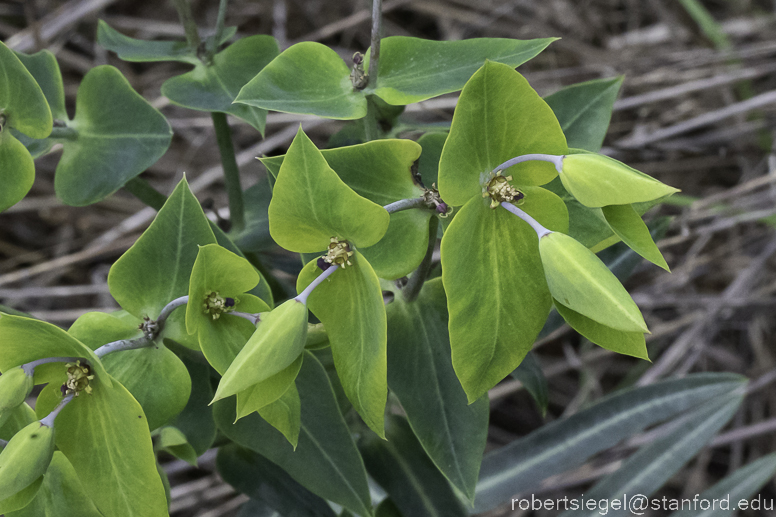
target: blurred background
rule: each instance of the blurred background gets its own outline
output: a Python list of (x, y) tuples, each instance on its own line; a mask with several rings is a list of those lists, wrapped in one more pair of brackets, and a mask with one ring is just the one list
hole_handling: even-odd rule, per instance
[[(776, 125), (776, 0), (478, 0), (384, 0), (384, 34), (443, 40), (483, 37), (521, 38), (560, 37), (546, 51), (518, 69), (543, 96), (581, 80), (625, 76), (603, 152), (682, 190), (681, 195), (649, 214), (674, 216), (665, 237), (659, 244), (674, 274), (642, 263), (627, 284), (653, 332), (648, 338), (653, 379), (704, 370), (741, 372), (759, 383), (729, 427), (657, 495), (693, 494), (740, 466), (776, 449), (776, 346), (776, 158), (773, 147)], [(167, 195), (184, 172), (213, 217), (227, 207), (214, 133), (209, 115), (172, 106), (160, 93), (161, 82), (190, 68), (180, 63), (125, 63), (94, 43), (98, 18), (125, 34), (142, 39), (184, 39), (172, 2), (161, 0), (28, 0), (0, 2), (0, 37), (9, 47), (29, 54), (45, 48), (56, 54), (64, 76), (68, 109), (72, 117), (77, 86), (88, 69), (107, 62), (119, 68), (134, 87), (169, 119), (175, 133), (171, 150), (142, 177)], [(65, 207), (54, 197), (53, 178), (59, 152), (37, 159), (37, 177), (29, 196), (0, 216), (0, 303), (67, 328), (81, 313), (119, 308), (108, 293), (106, 277), (111, 264), (136, 240), (155, 213), (123, 190), (97, 204), (81, 208)], [(581, 344), (576, 335), (562, 327), (538, 344), (537, 356), (549, 381), (549, 412), (544, 419), (518, 381), (508, 381), (493, 389), (489, 448), (504, 444), (641, 376), (650, 365)], [(281, 50), (298, 41), (320, 41), (347, 58), (370, 45), (370, 4), (363, 0), (231, 0), (226, 24), (238, 27), (238, 36), (269, 33), (280, 41)], [(344, 123), (270, 112), (265, 139), (245, 123), (231, 117), (244, 188), (265, 180), (265, 171), (255, 156), (284, 153), (300, 122), (321, 147)], [(164, 464), (172, 482), (172, 516), (233, 516), (245, 499), (215, 475), (212, 455), (204, 456), (197, 470), (178, 460)], [(593, 480), (616, 467), (627, 444), (568, 476), (547, 481), (546, 492), (558, 496), (578, 494)], [(450, 123), (457, 93), (408, 107), (406, 116), (430, 123)], [(205, 35), (214, 27), (218, 8), (216, 0), (192, 0), (195, 18)], [(776, 498), (773, 482), (763, 489), (764, 497)], [(488, 515), (521, 515), (507, 510)], [(767, 515), (753, 510), (741, 515)]]

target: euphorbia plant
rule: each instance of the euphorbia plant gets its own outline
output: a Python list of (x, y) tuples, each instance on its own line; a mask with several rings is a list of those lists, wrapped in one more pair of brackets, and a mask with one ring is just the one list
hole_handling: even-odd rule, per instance
[[(22, 152), (43, 153), (62, 140), (65, 153), (57, 173), (58, 195), (74, 205), (96, 201), (123, 185), (160, 210), (152, 225), (112, 267), (107, 282), (122, 310), (111, 314), (87, 313), (66, 331), (28, 317), (0, 316), (0, 438), (12, 439), (1, 460), (0, 508), (10, 516), (39, 515), (55, 506), (65, 514), (155, 517), (167, 514), (162, 470), (157, 470), (156, 453), (162, 450), (190, 461), (213, 445), (220, 430), (218, 467), (226, 481), (285, 515), (303, 508), (315, 515), (335, 515), (329, 501), (360, 515), (464, 515), (479, 491), (488, 494), (499, 481), (478, 479), (488, 425), (487, 391), (521, 365), (553, 308), (584, 337), (613, 351), (646, 359), (645, 322), (625, 289), (593, 252), (620, 240), (654, 263), (667, 268), (639, 214), (676, 190), (598, 153), (620, 80), (585, 83), (543, 100), (514, 68), (542, 51), (552, 40), (477, 39), (458, 42), (432, 42), (402, 37), (380, 39), (378, 22), (370, 51), (347, 65), (331, 49), (316, 43), (300, 43), (280, 53), (272, 37), (253, 35), (221, 49), (234, 33), (223, 26), (226, 2), (221, 2), (216, 34), (202, 41), (180, 1), (187, 42), (146, 42), (126, 37), (100, 22), (98, 40), (128, 61), (181, 61), (195, 68), (166, 82), (162, 90), (175, 104), (212, 113), (229, 194), (232, 229), (226, 234), (208, 219), (184, 179), (167, 198), (134, 177), (168, 146), (170, 126), (110, 68), (96, 68), (83, 80), (73, 121), (64, 112), (58, 68), (42, 53), (38, 67), (0, 46), (0, 64), (23, 83), (48, 85), (41, 94), (59, 124), (26, 134), (38, 141), (0, 135), (0, 163), (9, 168)], [(225, 114), (235, 115), (262, 133), (267, 109), (356, 121), (342, 131), (356, 144), (320, 150), (300, 127), (286, 155), (260, 158), (273, 180), (242, 192)], [(421, 126), (399, 116), (404, 105), (462, 89), (450, 128), (411, 139), (386, 138)], [(697, 384), (729, 394), (740, 388), (740, 380), (725, 377), (688, 382), (686, 400), (705, 401)], [(5, 127), (26, 131), (18, 98), (0, 93)], [(279, 253), (257, 257), (267, 236), (302, 260), (290, 268)], [(46, 425), (58, 449), (30, 444), (34, 425)], [(124, 163), (117, 144), (125, 138), (148, 149)], [(375, 508), (370, 495), (367, 471), (391, 497)], [(94, 99), (96, 87), (113, 84), (115, 110)], [(280, 265), (297, 273), (295, 294), (282, 290)], [(102, 152), (111, 173), (94, 181), (93, 155)], [(33, 384), (46, 384), (33, 411), (23, 403)], [(75, 497), (52, 499), (55, 481), (65, 473), (71, 477), (62, 489)], [(681, 409), (657, 411), (643, 427), (677, 414)], [(95, 147), (94, 131), (101, 127), (114, 142)], [(592, 99), (608, 99), (592, 112), (578, 109)], [(441, 276), (433, 260), (441, 232)], [(638, 394), (653, 402), (665, 394), (657, 389)], [(31, 458), (19, 476), (4, 474), (20, 467), (19, 457)], [(722, 409), (725, 416), (741, 397), (730, 395)], [(42, 108), (28, 119), (45, 126)], [(123, 119), (132, 132), (118, 135)]]

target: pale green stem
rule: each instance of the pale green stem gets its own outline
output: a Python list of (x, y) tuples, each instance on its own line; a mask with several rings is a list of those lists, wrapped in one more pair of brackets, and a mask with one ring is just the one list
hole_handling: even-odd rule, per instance
[(199, 35), (197, 26), (192, 14), (190, 6), (187, 0), (173, 0), (177, 13), (185, 31), (187, 41), (190, 48), (196, 52), (200, 45), (201, 41)]
[(87, 362), (86, 358), (76, 357), (51, 357), (37, 360), (21, 365), (21, 367), (27, 375), (31, 377), (34, 373), (34, 369), (38, 366), (44, 364), (60, 362), (67, 363), (74, 363), (79, 360), (86, 364)]
[(554, 233), (547, 229), (525, 212), (510, 203), (502, 202), (501, 206), (524, 221), (528, 223), (537, 234), (540, 239), (545, 236)]
[(519, 163), (530, 161), (543, 161), (553, 163), (556, 169), (559, 174), (562, 173), (562, 168), (564, 156), (562, 155), (534, 154), (527, 154), (510, 159), (494, 168), (493, 172), (503, 170)]
[(55, 409), (50, 412), (47, 416), (40, 420), (41, 425), (51, 428), (54, 424), (55, 419), (64, 407), (73, 400), (75, 394), (71, 393), (63, 398), (63, 400), (59, 403)]
[(389, 214), (405, 210), (417, 208), (428, 208), (424, 199), (425, 198), (414, 198), (402, 199), (391, 203), (383, 207)]
[(307, 299), (314, 289), (319, 285), (335, 271), (340, 267), (333, 264), (324, 271), (314, 280), (310, 283), (306, 289), (296, 297), (293, 299), (306, 305)]

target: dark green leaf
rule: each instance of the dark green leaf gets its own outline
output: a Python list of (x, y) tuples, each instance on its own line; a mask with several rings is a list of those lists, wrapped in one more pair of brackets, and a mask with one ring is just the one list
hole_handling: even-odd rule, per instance
[(456, 496), (447, 480), (439, 471), (425, 453), (406, 420), (396, 415), (390, 415), (387, 419), (386, 442), (373, 435), (367, 435), (358, 443), (370, 475), (387, 491), (404, 517), (462, 517), (468, 514)]
[(261, 181), (244, 191), (243, 195), (245, 204), (245, 216), (246, 222), (245, 227), (239, 234), (234, 236), (234, 242), (240, 249), (246, 252), (260, 252), (273, 247), (274, 243), (269, 232), (268, 208), (272, 195), (272, 190), (268, 182)]
[(122, 60), (133, 62), (174, 61), (186, 62), (195, 65), (200, 62), (195, 53), (185, 41), (149, 41), (132, 38), (124, 35), (112, 28), (102, 20), (98, 21), (97, 42), (106, 49), (116, 53)]
[(161, 92), (174, 103), (191, 109), (229, 113), (247, 122), (263, 134), (266, 120), (266, 110), (261, 109), (242, 104), (232, 104), (241, 88), (267, 65), (280, 52), (276, 41), (272, 36), (258, 35), (240, 39), (213, 57), (212, 63), (207, 64), (197, 61), (194, 70), (167, 80), (162, 86)]
[(418, 139), (418, 143), (422, 148), (422, 152), (418, 164), (418, 171), (422, 180), (423, 185), (429, 188), (438, 182), (438, 172), (441, 155), (448, 133), (446, 132), (438, 132), (434, 133), (426, 133)]
[(253, 451), (232, 444), (220, 448), (217, 457), (217, 468), (223, 479), (241, 492), (272, 507), (286, 517), (335, 517), (335, 514), (326, 501), (309, 491), (276, 465)]
[(327, 118), (340, 119), (360, 119), (367, 114), (366, 100), (362, 92), (354, 90), (350, 77), (350, 69), (334, 50), (315, 42), (303, 42), (294, 45), (285, 50), (242, 88), (235, 102), (270, 110), (315, 115)]
[(51, 111), (41, 88), (13, 51), (8, 48), (4, 43), (0, 42), (0, 110), (5, 120), (2, 126), (11, 127), (32, 138), (45, 138), (51, 133), (53, 121)]
[(401, 402), (413, 431), (426, 453), (438, 469), (464, 494), (472, 500), (487, 436), (489, 405), (486, 397), (482, 397), (470, 405), (452, 366), (449, 343), (446, 300), (441, 278), (426, 282), (416, 302), (406, 304), (396, 288), (394, 301), (386, 307), (388, 322), (388, 385)]
[(607, 131), (613, 107), (623, 81), (623, 76), (614, 78), (594, 80), (576, 84), (566, 87), (548, 96), (544, 99), (552, 109), (561, 125), (569, 146), (595, 152), (599, 151)]
[(176, 457), (185, 461), (193, 466), (197, 467), (197, 454), (192, 445), (188, 443), (186, 436), (177, 428), (171, 426), (167, 426), (160, 429), (158, 447)]
[(47, 50), (42, 50), (32, 55), (21, 54), (17, 52), (16, 55), (32, 76), (40, 87), (49, 105), (51, 112), (53, 118), (64, 121), (68, 119), (65, 107), (65, 98), (63, 80), (57, 60), (53, 53)]
[(184, 359), (183, 361), (188, 370), (192, 383), (191, 395), (185, 408), (170, 424), (183, 431), (198, 457), (211, 447), (215, 439), (217, 431), (212, 414), (212, 408), (208, 405), (214, 395), (210, 381), (210, 369), (206, 364), (196, 363)]
[(512, 377), (520, 381), (523, 386), (530, 394), (539, 408), (544, 417), (546, 414), (548, 403), (548, 387), (547, 380), (536, 357), (533, 352), (528, 352), (518, 367), (511, 372)]
[(0, 133), (0, 182), (3, 186), (0, 192), (0, 213), (23, 199), (32, 187), (35, 176), (35, 168), (33, 159), (28, 151), (22, 143), (12, 135), (9, 128), (4, 128)]
[[(301, 428), (301, 400), (297, 389), (293, 380), (280, 398), (258, 409), (258, 413), (262, 418), (276, 429), (281, 432), (291, 445), (296, 449)], [(298, 362), (301, 363), (301, 356)]]
[(607, 222), (617, 236), (637, 253), (651, 262), (668, 271), (668, 266), (652, 238), (646, 225), (631, 205), (611, 205), (601, 208), (602, 212)]
[(99, 201), (117, 190), (156, 162), (166, 151), (171, 141), (172, 131), (164, 116), (134, 91), (122, 74), (114, 67), (103, 65), (91, 69), (84, 78), (79, 88), (76, 100), (76, 116), (67, 126), (75, 132), (74, 136), (60, 140), (63, 145), (63, 156), (56, 170), (55, 187), (58, 197), (65, 203), (76, 206), (83, 206)]
[[(458, 41), (436, 41), (400, 36), (394, 36), (382, 39), (380, 47), (380, 57), (377, 82), (374, 93), (390, 104), (405, 105), (460, 90), (473, 74), (488, 60), (506, 64), (513, 69), (536, 56), (556, 38), (525, 40), (490, 38), (481, 38)], [(363, 66), (368, 70), (368, 58)], [(372, 93), (368, 88), (364, 93)]]
[(302, 405), (302, 415), (301, 430), (296, 451), (283, 435), (254, 413), (233, 424), (235, 417), (234, 405), (229, 399), (214, 404), (214, 414), (219, 428), (225, 435), (238, 444), (256, 451), (279, 466), (298, 482), (317, 495), (347, 507), (364, 516), (372, 515), (365, 468), (340, 411), (326, 373), (319, 361), (311, 353), (307, 352), (297, 383)]

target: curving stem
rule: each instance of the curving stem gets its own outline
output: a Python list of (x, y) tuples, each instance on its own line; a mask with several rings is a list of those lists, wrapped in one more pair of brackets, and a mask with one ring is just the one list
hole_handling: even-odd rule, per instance
[(85, 363), (89, 363), (87, 359), (80, 357), (51, 357), (33, 361), (22, 365), (21, 366), (27, 376), (32, 377), (34, 373), (34, 369), (38, 366), (44, 364), (59, 362), (70, 363), (74, 363), (79, 360)]
[(502, 202), (501, 206), (524, 221), (528, 223), (537, 234), (540, 239), (546, 235), (553, 233), (553, 232), (545, 228), (537, 221), (525, 212), (510, 203)]
[(559, 174), (562, 173), (562, 167), (564, 155), (533, 154), (526, 154), (511, 159), (497, 166), (494, 170), (494, 172), (508, 168), (517, 164), (529, 161), (543, 161), (551, 163), (555, 165), (556, 170)]
[(72, 401), (75, 395), (76, 394), (72, 393), (63, 398), (63, 400), (59, 403), (55, 409), (50, 412), (47, 416), (40, 420), (41, 425), (46, 426), (50, 428), (53, 427), (56, 418), (60, 412), (68, 403)]
[(324, 271), (314, 280), (296, 297), (294, 299), (306, 305), (307, 299), (314, 289), (319, 285), (335, 271), (340, 267), (335, 264), (333, 264)]

